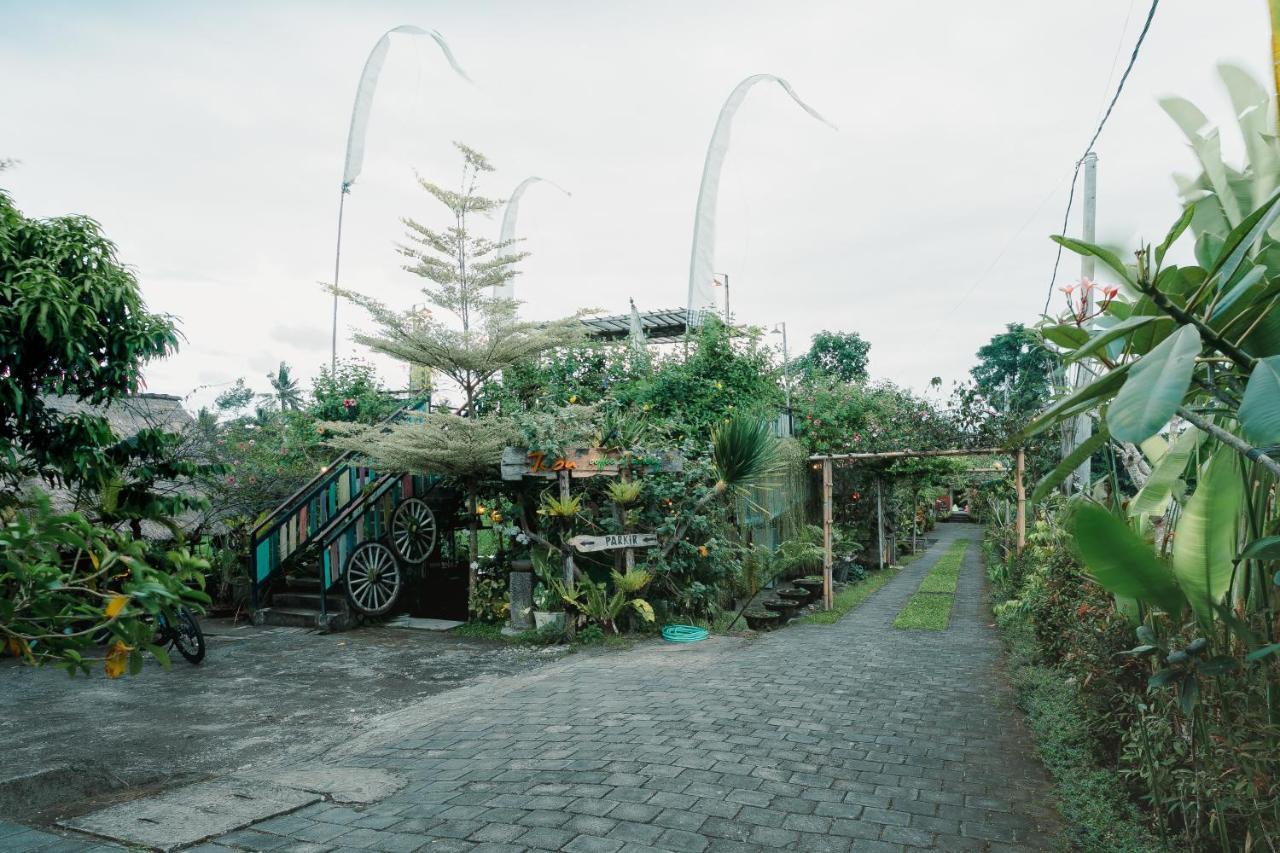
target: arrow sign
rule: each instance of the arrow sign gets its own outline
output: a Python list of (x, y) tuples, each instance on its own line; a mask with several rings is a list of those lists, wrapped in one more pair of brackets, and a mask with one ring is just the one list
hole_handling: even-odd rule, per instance
[(589, 552), (625, 548), (653, 547), (659, 544), (658, 536), (653, 533), (632, 533), (626, 534), (595, 536), (582, 535), (571, 538), (568, 543), (581, 552)]

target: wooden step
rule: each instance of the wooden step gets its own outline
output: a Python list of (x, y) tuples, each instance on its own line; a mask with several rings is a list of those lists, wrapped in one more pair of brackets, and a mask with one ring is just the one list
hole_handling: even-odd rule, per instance
[(324, 631), (341, 631), (352, 627), (354, 621), (346, 610), (339, 612), (331, 611), (323, 617), (318, 610), (303, 608), (273, 606), (259, 609), (253, 613), (253, 621), (255, 625), (262, 625), (309, 628)]
[[(305, 609), (320, 611), (321, 596), (317, 586), (314, 592), (291, 586), (274, 593), (271, 598), (271, 606), (285, 608)], [(325, 597), (326, 609), (331, 612), (338, 611), (346, 611), (348, 606), (346, 598), (341, 593), (331, 592)]]

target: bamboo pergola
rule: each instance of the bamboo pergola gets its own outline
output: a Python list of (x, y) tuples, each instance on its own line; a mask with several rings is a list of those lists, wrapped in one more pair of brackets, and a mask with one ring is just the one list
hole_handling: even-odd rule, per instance
[[(1011, 454), (1015, 455), (1016, 533), (1017, 549), (1020, 554), (1025, 546), (1026, 521), (1025, 516), (1026, 502), (1024, 478), (1025, 468), (1025, 456), (1023, 448), (988, 448), (928, 450), (916, 451), (910, 449), (878, 452), (812, 455), (808, 461), (821, 464), (823, 480), (823, 522), (824, 544), (823, 585), (824, 610), (833, 609), (832, 573), (833, 555), (832, 546), (833, 514), (832, 499), (834, 462), (880, 461), (896, 459), (1002, 455)], [(877, 509), (878, 525), (882, 531), (882, 492), (877, 486)]]

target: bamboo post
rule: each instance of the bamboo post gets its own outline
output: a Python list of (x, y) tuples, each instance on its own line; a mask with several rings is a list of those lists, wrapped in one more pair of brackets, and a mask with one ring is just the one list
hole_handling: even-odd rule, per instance
[(1026, 534), (1026, 499), (1024, 479), (1025, 463), (1025, 453), (1023, 448), (1019, 447), (1016, 452), (1015, 477), (1015, 489), (1017, 502), (1016, 509), (1016, 545), (1017, 553), (1021, 554), (1025, 546)]
[(833, 552), (832, 548), (833, 530), (832, 496), (833, 484), (833, 468), (832, 461), (828, 458), (823, 461), (822, 473), (823, 477), (823, 523), (824, 545), (823, 572), (823, 595), (824, 609), (828, 611), (833, 610), (832, 570), (833, 566)]
[[(565, 541), (564, 546), (564, 588), (572, 594), (575, 586), (575, 570), (572, 547)], [(570, 484), (571, 472), (566, 469), (558, 472), (559, 497), (561, 501), (567, 501), (570, 496)], [(566, 636), (572, 639), (575, 633), (575, 624), (576, 614), (566, 613), (565, 626)]]
[(878, 561), (878, 568), (883, 571), (885, 555), (884, 534), (883, 502), (882, 485), (881, 480), (877, 477), (876, 482), (877, 510), (877, 539)]

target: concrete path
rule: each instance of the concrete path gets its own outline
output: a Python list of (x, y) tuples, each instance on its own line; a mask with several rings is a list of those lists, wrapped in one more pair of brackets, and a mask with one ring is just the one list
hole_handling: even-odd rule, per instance
[[(941, 525), (938, 545), (835, 626), (796, 626), (752, 640), (721, 638), (690, 646), (656, 644), (620, 654), (578, 655), (525, 675), (445, 693), (383, 718), (377, 727), (337, 750), (318, 752), (307, 760), (332, 766), (377, 768), (400, 776), (404, 786), (379, 801), (357, 806), (318, 803), (222, 836), (198, 850), (565, 851), (725, 851), (781, 849), (808, 851), (1039, 850), (1050, 846), (1057, 828), (1045, 773), (1035, 760), (999, 670), (999, 641), (985, 611), (978, 526)], [(894, 616), (938, 557), (957, 536), (975, 539), (966, 556), (948, 631), (907, 633), (890, 627)]]

